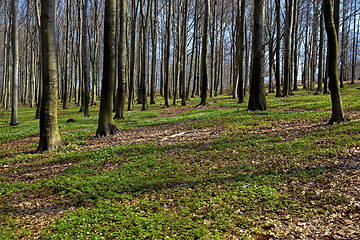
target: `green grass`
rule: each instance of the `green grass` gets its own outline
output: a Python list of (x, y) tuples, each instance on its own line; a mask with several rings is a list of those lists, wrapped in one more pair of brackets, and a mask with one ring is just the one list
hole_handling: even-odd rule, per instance
[[(360, 125), (358, 119), (330, 126), (325, 125), (330, 117), (331, 104), (329, 95), (314, 95), (303, 90), (288, 98), (275, 98), (272, 93), (267, 96), (268, 110), (263, 112), (245, 112), (246, 104), (237, 104), (235, 100), (222, 96), (209, 100), (210, 109), (190, 107), (177, 116), (160, 117), (168, 110), (150, 106), (150, 111), (136, 111), (126, 112), (126, 120), (115, 120), (119, 130), (128, 130), (146, 126), (179, 123), (182, 127), (192, 130), (216, 127), (223, 131), (217, 138), (168, 144), (153, 142), (115, 146), (105, 146), (99, 149), (85, 149), (75, 151), (96, 134), (98, 106), (91, 106), (91, 118), (84, 118), (72, 104), (68, 110), (59, 109), (59, 126), (68, 145), (51, 154), (28, 153), (37, 145), (24, 143), (22, 152), (14, 148), (0, 149), (0, 239), (15, 239), (40, 237), (44, 239), (137, 239), (141, 238), (162, 239), (226, 239), (239, 236), (245, 239), (253, 239), (260, 233), (271, 233), (274, 224), (283, 221), (284, 216), (305, 217), (314, 213), (321, 214), (336, 210), (336, 206), (350, 203), (347, 196), (330, 188), (331, 180), (335, 179), (339, 170), (337, 166), (339, 159), (347, 154), (349, 149), (360, 145)], [(33, 120), (35, 109), (19, 108), (19, 126), (8, 127), (10, 112), (6, 111), (0, 117), (0, 144), (38, 135), (38, 120)], [(34, 213), (28, 213), (29, 218), (24, 217), (20, 203), (40, 201), (38, 212), (47, 210), (41, 204), (50, 204), (57, 213), (62, 206), (67, 206), (64, 211), (56, 216), (44, 214), (51, 220), (42, 225), (37, 221), (30, 221)], [(342, 93), (344, 106), (347, 111), (360, 110), (359, 91), (355, 86), (347, 85)], [(39, 173), (38, 177), (28, 180), (20, 177), (34, 173)], [(60, 169), (56, 175), (45, 169)], [(200, 99), (192, 99), (190, 103), (194, 107)], [(75, 123), (65, 123), (68, 118), (76, 119)], [(178, 106), (172, 108), (185, 108)]]

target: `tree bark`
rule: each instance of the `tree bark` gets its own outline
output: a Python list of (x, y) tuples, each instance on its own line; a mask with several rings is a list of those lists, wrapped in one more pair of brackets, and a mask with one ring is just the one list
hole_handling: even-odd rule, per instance
[(172, 8), (172, 0), (167, 3), (169, 4), (168, 8), (166, 28), (166, 35), (165, 54), (165, 67), (164, 65), (165, 71), (164, 90), (164, 102), (165, 100), (164, 107), (166, 108), (170, 106), (169, 101), (169, 95), (170, 87), (169, 89), (170, 81), (170, 54), (171, 34), (171, 26), (172, 14), (171, 16)]
[(19, 57), (19, 42), (18, 33), (19, 35), (18, 28), (18, 4), (19, 4), (17, 0), (12, 0), (11, 2), (12, 14), (12, 57), (13, 61), (12, 68), (12, 102), (11, 117), (10, 126), (15, 126), (19, 124), (18, 119), (18, 89)]
[(105, 136), (114, 135), (118, 130), (114, 122), (112, 117), (114, 84), (115, 76), (115, 31), (116, 19), (115, 21), (116, 13), (116, 0), (105, 0), (105, 8), (104, 31), (104, 59), (103, 74), (101, 94), (100, 108), (99, 115), (98, 128), (96, 134), (97, 137), (101, 137)]
[(158, 7), (157, 0), (154, 0), (153, 4), (154, 10), (152, 13), (152, 27), (151, 25), (152, 31), (152, 59), (151, 74), (150, 93), (150, 104), (155, 104), (155, 96), (156, 90), (157, 76), (156, 72), (157, 62), (157, 38), (158, 12)]
[(64, 83), (63, 90), (62, 101), (63, 105), (63, 109), (67, 109), (67, 101), (69, 93), (68, 94), (69, 84), (69, 69), (70, 59), (69, 54), (70, 56), (69, 49), (69, 36), (70, 12), (70, 0), (66, 0), (66, 27), (65, 32), (66, 30), (65, 37), (65, 63), (64, 72), (61, 74), (64, 74), (63, 78), (64, 80), (63, 85)]
[(280, 8), (280, 0), (276, 0), (276, 14), (277, 30), (276, 49), (276, 69), (275, 73), (276, 87), (276, 97), (280, 97), (281, 95), (280, 76), (280, 61), (281, 55), (280, 57), (281, 38), (281, 33)]
[(182, 34), (183, 32), (182, 40), (183, 38), (182, 55), (183, 63), (181, 79), (182, 84), (181, 97), (182, 98), (181, 105), (184, 106), (186, 105), (187, 95), (187, 65), (188, 61), (187, 54), (187, 47), (188, 27), (189, 7), (189, 0), (184, 0), (184, 8), (183, 27)]
[(209, 26), (210, 6), (210, 0), (205, 0), (205, 5), (204, 22), (203, 35), (202, 44), (201, 65), (201, 77), (200, 75), (201, 81), (201, 91), (200, 95), (201, 101), (199, 105), (200, 106), (204, 106), (207, 104), (207, 100), (208, 80), (208, 68), (207, 64), (208, 52), (208, 38)]
[(293, 28), (293, 16), (292, 18), (293, 12), (293, 2), (292, 0), (288, 0), (288, 5), (286, 9), (286, 24), (285, 31), (284, 62), (284, 81), (283, 92), (282, 97), (286, 97), (289, 95), (291, 76), (291, 46), (291, 39)]
[(334, 21), (334, 14), (336, 17), (337, 13), (335, 11), (333, 14), (332, 1), (330, 0), (323, 0), (323, 7), (325, 23), (326, 30), (328, 38), (328, 50), (329, 60), (328, 64), (329, 82), (329, 88), (331, 93), (332, 109), (332, 115), (329, 124), (333, 124), (335, 122), (339, 123), (345, 121), (340, 94), (339, 82), (338, 69), (338, 40), (337, 33)]
[(266, 110), (265, 87), (264, 78), (264, 62), (265, 58), (264, 45), (264, 32), (265, 10), (265, 0), (256, 1), (254, 3), (254, 27), (253, 32), (252, 55), (252, 64), (250, 84), (250, 93), (248, 106), (248, 110), (254, 111), (259, 110), (261, 111)]
[(40, 116), (40, 139), (37, 151), (41, 152), (46, 151), (54, 151), (64, 144), (59, 132), (57, 121), (58, 88), (58, 83), (57, 60), (55, 50), (55, 4), (55, 0), (42, 0), (41, 23), (42, 56), (42, 60), (43, 86)]
[(212, 6), (212, 18), (213, 18), (212, 22), (210, 40), (211, 49), (210, 56), (211, 61), (210, 64), (211, 77), (210, 88), (210, 98), (212, 98), (214, 97), (213, 90), (214, 92), (215, 80), (215, 57), (216, 59), (215, 52), (215, 47), (216, 43), (215, 39), (216, 31), (217, 13), (216, 9), (217, 1), (215, 0), (214, 2), (213, 0), (214, 6)]
[(237, 43), (236, 47), (237, 55), (236, 59), (237, 65), (235, 69), (237, 69), (238, 88), (238, 103), (243, 103), (244, 101), (244, 59), (245, 37), (245, 18), (246, 0), (238, 0), (237, 7), (238, 5), (237, 27), (236, 26), (237, 32), (236, 36), (237, 38)]
[(88, 58), (89, 60), (88, 53), (88, 39), (87, 35), (88, 23), (87, 11), (88, 7), (88, 2), (89, 1), (85, 0), (83, 4), (83, 15), (82, 36), (82, 67), (83, 73), (84, 93), (84, 117), (89, 117), (90, 115), (89, 107), (90, 97), (90, 86), (89, 69), (89, 65)]
[(129, 87), (128, 106), (128, 111), (132, 111), (132, 104), (134, 99), (134, 95), (135, 75), (135, 68), (136, 48), (136, 30), (137, 14), (138, 10), (139, 0), (135, 0), (133, 3), (133, 13), (131, 33), (131, 48), (130, 65), (129, 76), (130, 74), (129, 83)]
[(324, 42), (324, 20), (323, 11), (321, 11), (320, 22), (320, 33), (319, 52), (319, 57), (318, 76), (318, 86), (317, 91), (319, 91), (319, 92), (323, 90), (323, 70), (324, 56), (323, 58), (324, 52), (323, 48)]
[(141, 65), (140, 70), (140, 75), (139, 94), (140, 94), (139, 98), (141, 98), (142, 108), (141, 110), (146, 110), (148, 109), (147, 98), (147, 89), (146, 85), (147, 69), (147, 45), (148, 47), (147, 33), (149, 18), (152, 4), (152, 0), (147, 1), (148, 5), (147, 6), (146, 16), (145, 13), (145, 9), (144, 11), (145, 5), (144, 0), (141, 0), (140, 3), (141, 7), (140, 8), (140, 19), (142, 31), (141, 32), (142, 45), (141, 54), (141, 59), (140, 63)]
[(119, 41), (118, 54), (119, 54), (118, 59), (118, 79), (117, 100), (116, 113), (114, 119), (125, 119), (124, 112), (126, 98), (125, 89), (126, 82), (127, 78), (127, 70), (126, 72), (127, 64), (127, 44), (126, 40), (127, 26), (127, 10), (128, 6), (127, 4), (127, 0), (120, 0), (120, 7), (119, 11), (120, 25)]

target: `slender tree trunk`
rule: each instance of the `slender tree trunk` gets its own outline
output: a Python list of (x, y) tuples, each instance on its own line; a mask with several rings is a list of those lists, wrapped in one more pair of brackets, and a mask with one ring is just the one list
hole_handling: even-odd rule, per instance
[(88, 8), (88, 2), (89, 1), (85, 0), (83, 6), (83, 15), (82, 36), (83, 34), (82, 41), (82, 59), (83, 63), (82, 63), (84, 90), (84, 116), (89, 118), (90, 114), (89, 108), (90, 96), (90, 82), (89, 71), (88, 42), (87, 34), (88, 24), (87, 10)]
[(125, 119), (124, 113), (125, 103), (126, 99), (125, 88), (127, 77), (126, 66), (127, 68), (127, 48), (126, 44), (127, 44), (126, 40), (127, 26), (127, 0), (120, 0), (120, 7), (119, 11), (120, 23), (119, 45), (118, 52), (119, 56), (118, 57), (118, 80), (117, 101), (117, 105), (116, 110), (115, 119)]
[(265, 0), (260, 0), (258, 1), (254, 1), (254, 26), (253, 33), (252, 56), (252, 64), (250, 86), (250, 94), (248, 106), (248, 110), (254, 111), (259, 110), (261, 111), (266, 110), (265, 87), (264, 80), (264, 62), (265, 58), (264, 45), (265, 4)]
[(4, 63), (3, 70), (3, 84), (1, 97), (1, 101), (4, 108), (7, 109), (6, 96), (7, 98), (7, 85), (9, 62), (9, 30), (8, 25), (5, 21), (4, 32), (4, 54), (3, 65)]
[[(356, 62), (357, 50), (356, 46), (357, 40), (355, 36), (356, 35), (356, 31), (358, 31), (358, 28), (356, 26), (356, 16), (355, 14), (353, 21), (353, 37), (354, 35), (352, 50), (352, 71), (351, 80), (351, 84), (355, 84), (356, 72)], [(355, 11), (357, 10), (357, 0), (355, 0), (354, 12)]]
[(323, 11), (321, 11), (320, 22), (320, 34), (319, 53), (319, 57), (318, 76), (318, 86), (317, 91), (319, 91), (319, 92), (323, 90), (323, 70), (324, 56), (323, 58), (324, 52), (323, 48), (324, 40), (324, 20)]
[(113, 135), (118, 131), (113, 120), (112, 115), (113, 105), (112, 107), (113, 99), (114, 86), (115, 72), (115, 31), (116, 19), (115, 21), (116, 13), (116, 0), (105, 0), (105, 8), (104, 31), (104, 61), (103, 74), (100, 106), (98, 127), (96, 135), (98, 137)]
[(213, 94), (215, 82), (215, 43), (216, 27), (217, 17), (217, 13), (216, 6), (217, 2), (216, 0), (212, 2), (214, 2), (214, 5), (212, 9), (212, 18), (213, 18), (211, 30), (211, 37), (210, 41), (211, 47), (211, 51), (210, 55), (211, 61), (210, 66), (211, 71), (210, 94), (210, 98), (213, 98), (214, 94)]
[(147, 98), (146, 75), (147, 77), (147, 46), (148, 44), (147, 33), (149, 18), (152, 4), (152, 0), (146, 2), (148, 2), (146, 15), (145, 16), (144, 8), (145, 8), (144, 4), (145, 4), (143, 0), (141, 0), (140, 3), (141, 4), (140, 11), (140, 17), (142, 32), (141, 30), (142, 36), (142, 45), (141, 60), (140, 65), (141, 63), (140, 86), (139, 93), (141, 97), (142, 101), (142, 109), (140, 110), (146, 110), (148, 109)]
[(200, 96), (201, 100), (199, 106), (204, 106), (207, 104), (207, 100), (208, 80), (208, 68), (207, 64), (208, 50), (208, 38), (209, 26), (210, 6), (210, 0), (205, 0), (205, 7), (204, 20), (203, 37), (202, 44), (201, 65), (201, 92)]
[(302, 77), (302, 81), (303, 89), (307, 89), (308, 68), (309, 64), (308, 63), (308, 37), (309, 19), (309, 14), (308, 12), (306, 17), (305, 36), (305, 42), (304, 49), (305, 47), (304, 58), (304, 63)]
[(37, 150), (40, 152), (47, 151), (54, 151), (61, 147), (64, 143), (60, 135), (57, 120), (58, 89), (58, 76), (56, 59), (55, 36), (55, 0), (41, 0), (42, 9), (41, 14), (41, 29), (42, 51), (42, 68), (43, 78), (42, 76), (43, 85), (40, 118), (40, 138)]
[[(193, 98), (195, 97), (197, 88), (198, 72), (199, 52), (198, 42), (198, 29), (196, 26), (195, 32), (196, 30), (196, 36), (194, 33), (194, 40), (195, 42), (194, 47), (196, 48), (192, 50), (195, 51), (194, 68), (193, 86), (191, 96), (191, 98)], [(198, 21), (198, 18), (196, 18), (196, 21)], [(192, 70), (190, 73), (191, 74)], [(199, 0), (195, 0), (197, 1)], [(195, 25), (197, 26), (199, 25)]]
[(276, 85), (276, 97), (280, 97), (281, 96), (280, 77), (280, 63), (281, 55), (280, 57), (281, 38), (281, 33), (280, 8), (280, 0), (276, 0), (276, 14), (277, 30), (276, 49), (276, 69), (275, 73)]
[(69, 84), (69, 65), (70, 59), (69, 54), (70, 56), (69, 49), (69, 36), (70, 12), (70, 0), (66, 0), (66, 27), (65, 32), (66, 30), (65, 37), (65, 54), (64, 58), (65, 62), (64, 71), (62, 74), (64, 75), (63, 78), (64, 79), (63, 86), (63, 93), (62, 97), (63, 109), (67, 109), (68, 92)]
[(169, 89), (170, 79), (170, 54), (171, 34), (171, 26), (172, 14), (171, 16), (172, 8), (172, 1), (168, 1), (168, 8), (166, 28), (166, 35), (165, 54), (165, 67), (164, 65), (165, 71), (164, 91), (164, 98), (165, 102), (164, 107), (166, 108), (170, 106), (169, 101), (169, 95), (170, 87)]
[(327, 94), (329, 93), (328, 88), (328, 69), (329, 63), (328, 65), (329, 59), (328, 60), (328, 55), (327, 53), (326, 61), (326, 65), (325, 65), (326, 67), (324, 81), (324, 85), (323, 94)]
[[(198, 10), (198, 0), (195, 0), (194, 20), (194, 25), (192, 49), (190, 66), (190, 70), (189, 74), (187, 92), (186, 94), (187, 96), (188, 101), (190, 97), (190, 85), (192, 77), (194, 60), (194, 54), (195, 56), (195, 64), (194, 71), (196, 71), (196, 51), (197, 41), (198, 23), (198, 18), (197, 14)], [(196, 82), (195, 79), (195, 75), (194, 73), (193, 87), (191, 97), (194, 97), (195, 87)]]
[(13, 61), (12, 68), (12, 102), (11, 117), (10, 126), (15, 126), (19, 124), (18, 119), (18, 85), (19, 77), (18, 79), (19, 71), (19, 44), (18, 33), (19, 35), (18, 28), (18, 4), (19, 4), (17, 0), (12, 0), (11, 2), (12, 14), (12, 57)]
[(152, 60), (151, 75), (150, 94), (150, 104), (155, 104), (155, 99), (157, 76), (156, 72), (157, 62), (157, 37), (158, 13), (158, 9), (157, 0), (154, 0), (154, 10), (152, 13), (152, 27), (151, 25), (152, 33)]
[(175, 107), (177, 99), (181, 94), (178, 94), (179, 92), (181, 93), (181, 88), (178, 86), (182, 83), (180, 83), (180, 79), (181, 69), (180, 70), (182, 60), (182, 56), (181, 51), (182, 47), (181, 42), (181, 16), (182, 0), (179, 0), (178, 10), (177, 17), (177, 28), (176, 33), (177, 31), (177, 35), (176, 37), (177, 41), (173, 41), (178, 43), (176, 43), (176, 59), (174, 58), (174, 85), (174, 95), (173, 104)]
[(293, 86), (293, 80), (297, 81), (297, 46), (298, 38), (297, 40), (298, 20), (298, 0), (293, 0), (293, 19), (292, 23), (293, 23), (291, 39), (291, 58), (289, 84), (289, 92), (290, 96), (295, 94), (292, 92)]
[[(340, 75), (339, 79), (340, 83), (340, 88), (344, 88), (344, 81), (346, 77), (346, 44), (347, 46), (346, 39), (346, 26), (345, 22), (343, 22), (342, 27), (341, 45), (340, 62)], [(347, 3), (348, 2), (344, 0), (343, 3), (343, 13), (342, 18), (345, 19), (346, 15), (347, 10), (346, 12), (345, 10)], [(339, 16), (334, 16), (335, 25), (336, 29), (339, 30), (339, 20)], [(336, 0), (335, 1), (334, 8), (334, 12), (338, 10), (336, 9), (341, 7), (337, 4), (340, 4), (340, 1)], [(339, 31), (338, 32), (337, 30), (338, 41), (339, 41)]]
[(38, 0), (35, 0), (34, 5), (35, 5), (35, 9), (36, 17), (35, 16), (36, 22), (36, 26), (37, 30), (39, 33), (39, 48), (41, 52), (41, 54), (39, 54), (39, 76), (38, 87), (38, 91), (37, 95), (38, 95), (37, 103), (37, 107), (35, 117), (35, 119), (40, 119), (42, 102), (43, 88), (43, 70), (42, 72), (43, 67), (42, 65), (43, 61), (42, 52), (41, 25), (41, 18), (40, 13), (39, 4)]
[(298, 28), (299, 30), (298, 15), (298, 11), (299, 7), (298, 4), (299, 4), (297, 0), (296, 3), (296, 9), (294, 15), (294, 30), (293, 39), (294, 43), (293, 60), (294, 71), (293, 76), (293, 86), (292, 90), (294, 91), (298, 91), (298, 49), (299, 41), (298, 37), (299, 33)]
[(238, 77), (238, 103), (243, 103), (244, 101), (244, 59), (245, 37), (245, 18), (246, 0), (238, 0), (238, 11), (240, 16), (237, 17), (237, 24), (239, 24), (237, 27), (237, 32), (238, 30), (237, 36), (238, 40), (237, 41), (237, 50), (238, 54), (237, 59), (237, 65), (236, 69), (238, 70), (237, 79)]
[(187, 47), (188, 27), (189, 7), (189, 0), (184, 0), (184, 12), (183, 23), (183, 27), (182, 34), (183, 32), (182, 40), (183, 38), (182, 55), (183, 63), (182, 72), (182, 79), (181, 77), (182, 84), (181, 99), (182, 97), (181, 105), (184, 106), (186, 105), (187, 95), (187, 65), (188, 61), (187, 54)]
[(131, 38), (131, 49), (130, 64), (130, 68), (129, 72), (130, 76), (129, 83), (129, 88), (128, 107), (128, 111), (132, 111), (132, 104), (134, 99), (134, 95), (135, 75), (135, 67), (136, 47), (136, 30), (137, 14), (138, 10), (139, 0), (136, 0), (133, 4), (133, 17), (132, 21)]
[(291, 39), (293, 28), (293, 16), (292, 18), (293, 12), (293, 0), (287, 0), (288, 4), (287, 8), (286, 9), (286, 18), (285, 39), (284, 60), (284, 81), (283, 92), (282, 96), (286, 98), (289, 94), (291, 75)]
[(329, 88), (331, 92), (332, 110), (332, 115), (329, 124), (333, 124), (335, 122), (339, 123), (345, 121), (340, 94), (339, 84), (338, 67), (338, 40), (336, 28), (334, 22), (334, 18), (337, 14), (335, 11), (333, 14), (332, 5), (332, 0), (323, 0), (323, 9), (324, 13), (325, 25), (328, 37), (328, 48), (329, 60), (328, 64), (329, 80)]

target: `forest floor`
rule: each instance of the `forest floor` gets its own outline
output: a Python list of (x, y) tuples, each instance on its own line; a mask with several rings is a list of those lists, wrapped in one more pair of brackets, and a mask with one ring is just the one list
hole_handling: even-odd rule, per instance
[[(135, 106), (135, 110), (127, 113), (126, 119), (115, 121), (120, 131), (117, 135), (105, 138), (94, 138), (97, 122), (98, 106), (91, 107), (92, 117), (84, 119), (74, 106), (65, 110), (59, 109), (59, 123), (62, 135), (68, 145), (53, 153), (35, 153), (38, 140), (38, 122), (31, 119), (35, 109), (20, 108), (20, 125), (15, 128), (8, 126), (9, 111), (0, 116), (0, 239), (137, 239), (141, 238), (174, 239), (360, 239), (360, 97), (360, 90), (348, 84), (342, 94), (348, 122), (328, 126), (331, 108), (329, 95), (314, 95), (303, 90), (288, 98), (275, 98), (271, 93), (267, 98), (269, 110), (262, 112), (247, 112), (246, 104), (239, 104), (228, 96), (222, 96), (211, 99), (206, 107), (195, 108), (198, 99), (191, 100), (186, 107), (174, 106), (164, 110), (160, 102), (148, 111), (138, 111), (139, 106)], [(68, 118), (76, 118), (76, 123), (65, 123)]]

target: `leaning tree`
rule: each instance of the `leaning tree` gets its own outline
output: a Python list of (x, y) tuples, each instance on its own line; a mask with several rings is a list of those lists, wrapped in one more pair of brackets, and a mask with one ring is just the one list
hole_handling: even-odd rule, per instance
[(334, 20), (334, 16), (339, 15), (335, 12), (339, 10), (338, 8), (334, 9), (334, 13), (333, 11), (332, 0), (323, 0), (323, 8), (325, 23), (326, 30), (328, 38), (328, 65), (329, 85), (329, 89), (331, 93), (332, 111), (332, 115), (329, 124), (333, 124), (335, 122), (339, 123), (345, 121), (343, 109), (340, 94), (339, 80), (338, 69), (338, 38), (336, 25)]

